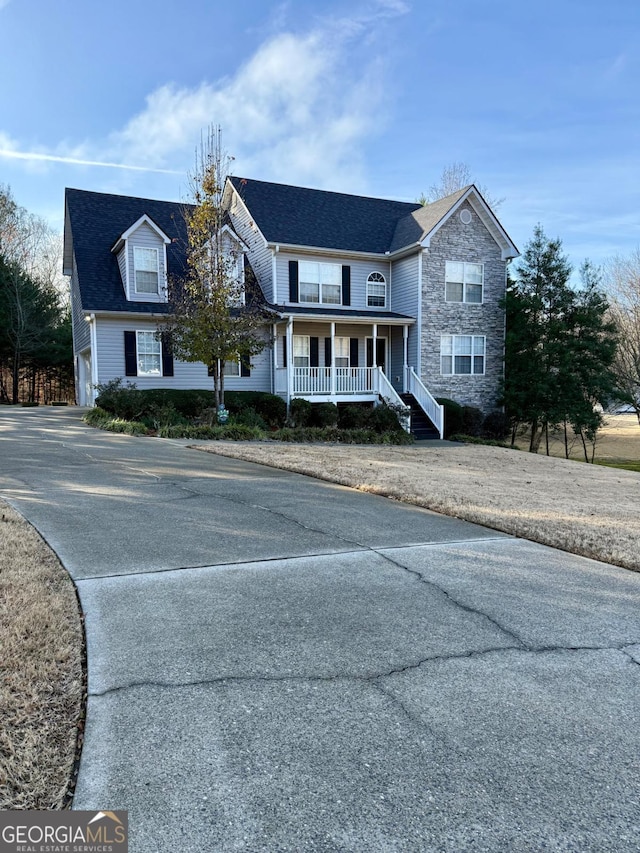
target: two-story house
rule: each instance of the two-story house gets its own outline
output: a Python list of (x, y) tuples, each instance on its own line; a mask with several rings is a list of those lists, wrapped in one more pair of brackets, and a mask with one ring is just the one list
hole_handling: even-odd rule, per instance
[[(501, 301), (505, 291), (507, 262), (519, 252), (474, 185), (426, 206), (232, 177), (228, 178), (223, 199), (228, 217), (228, 238), (235, 241), (241, 264), (249, 264), (273, 313), (273, 323), (265, 331), (270, 345), (249, 366), (231, 362), (225, 367), (227, 389), (272, 391), (288, 400), (299, 396), (316, 402), (397, 401), (400, 394), (423, 409), (441, 432), (441, 410), (433, 398), (443, 396), (489, 411), (496, 407), (503, 370), (504, 312)], [(211, 388), (204, 364), (175, 362), (156, 332), (156, 323), (166, 311), (166, 280), (184, 271), (184, 215), (180, 204), (68, 189), (66, 195), (64, 271), (70, 275), (78, 399), (83, 406), (93, 404), (96, 384), (118, 377), (130, 377), (140, 387)]]

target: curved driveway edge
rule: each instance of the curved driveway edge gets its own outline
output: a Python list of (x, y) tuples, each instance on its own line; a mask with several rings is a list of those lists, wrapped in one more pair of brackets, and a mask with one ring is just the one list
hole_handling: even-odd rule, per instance
[(285, 472), (185, 449), (182, 443), (104, 434), (85, 427), (73, 411), (0, 409), (0, 490), (52, 544), (77, 583), (86, 617), (89, 663), (89, 701), (86, 736), (74, 808), (127, 809), (134, 851), (532, 851), (636, 851), (639, 834), (640, 676), (640, 576), (391, 501)]

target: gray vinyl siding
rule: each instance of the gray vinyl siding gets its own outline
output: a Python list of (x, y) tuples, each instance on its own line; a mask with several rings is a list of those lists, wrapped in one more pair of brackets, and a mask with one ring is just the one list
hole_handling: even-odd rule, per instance
[[(338, 255), (331, 257), (320, 255), (304, 255), (280, 251), (276, 256), (278, 289), (278, 304), (297, 304), (308, 305), (310, 309), (324, 307), (315, 303), (291, 303), (289, 299), (289, 260), (337, 264), (351, 266), (351, 300), (349, 309), (373, 310), (367, 306), (366, 291), (366, 284), (368, 276), (373, 272), (379, 272), (384, 275), (387, 283), (387, 294), (389, 291), (389, 281), (390, 263), (385, 260), (356, 260), (342, 257)], [(378, 309), (382, 311), (389, 310), (389, 299), (387, 295), (387, 305)], [(336, 308), (341, 306), (333, 305), (328, 305), (329, 308)]]
[(266, 247), (264, 238), (251, 218), (241, 201), (237, 200), (237, 195), (234, 189), (234, 195), (230, 207), (229, 214), (234, 228), (236, 232), (248, 247), (248, 259), (264, 294), (266, 299), (270, 302), (276, 302), (273, 291), (272, 272), (272, 251)]
[(78, 354), (90, 346), (90, 327), (89, 323), (85, 321), (84, 317), (78, 280), (77, 268), (74, 254), (73, 258), (71, 279), (70, 283), (71, 293), (72, 319), (73, 343), (74, 354)]
[[(181, 362), (174, 358), (174, 377), (149, 376), (127, 377), (125, 373), (124, 340), (124, 331), (155, 331), (156, 327), (154, 322), (140, 318), (98, 318), (96, 320), (96, 332), (98, 356), (99, 383), (120, 377), (125, 382), (134, 382), (139, 389), (152, 388), (208, 389), (213, 389), (213, 378), (208, 376), (206, 366), (201, 363)], [(271, 391), (271, 358), (269, 348), (251, 359), (251, 377), (225, 377), (225, 389), (230, 390), (250, 390)]]
[[(505, 262), (501, 257), (501, 250), (470, 205), (466, 203), (459, 209), (468, 209), (473, 216), (469, 225), (462, 225), (457, 210), (433, 237), (429, 251), (425, 253), (423, 262), (422, 353), (422, 379), (433, 395), (451, 398), (462, 404), (475, 406), (487, 412), (498, 406), (500, 380), (503, 374), (504, 340), (504, 311), (500, 304), (505, 292)], [(440, 344), (441, 335), (457, 335), (480, 335), (486, 337), (485, 375), (441, 375)], [(483, 304), (445, 302), (445, 261), (482, 263), (484, 267)]]
[(127, 293), (127, 283), (126, 260), (126, 246), (125, 244), (117, 254), (117, 260), (123, 286), (125, 293)]
[[(391, 311), (418, 318), (418, 309), (419, 287), (418, 277), (419, 271), (419, 253), (409, 256), (393, 262), (392, 269), (391, 302)], [(409, 329), (408, 352), (408, 364), (417, 370), (420, 330), (418, 325), (414, 324)], [(394, 381), (397, 374), (401, 373), (404, 356), (402, 336), (398, 339), (394, 339), (393, 353), (394, 363)], [(400, 370), (396, 370), (395, 365), (399, 362)]]
[[(166, 302), (166, 276), (164, 242), (157, 232), (144, 222), (126, 241), (126, 247), (130, 279), (127, 292), (128, 298), (131, 302), (140, 301), (149, 302)], [(158, 249), (159, 271), (159, 294), (135, 292), (134, 247), (153, 248)], [(125, 265), (118, 260), (121, 272)]]

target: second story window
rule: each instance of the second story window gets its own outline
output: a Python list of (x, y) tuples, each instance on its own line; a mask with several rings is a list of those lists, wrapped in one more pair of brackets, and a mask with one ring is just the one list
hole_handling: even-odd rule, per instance
[(468, 263), (447, 261), (445, 275), (445, 298), (447, 302), (461, 302), (477, 304), (481, 304), (483, 300), (483, 264), (477, 263)]
[(338, 264), (319, 263), (302, 261), (299, 264), (299, 302), (341, 305), (342, 267)]
[(159, 269), (158, 249), (135, 246), (133, 250), (134, 264), (134, 271), (135, 293), (149, 293), (158, 294), (159, 274), (158, 267)]
[(367, 307), (385, 307), (386, 303), (386, 281), (384, 275), (378, 272), (373, 272), (368, 276), (367, 283)]

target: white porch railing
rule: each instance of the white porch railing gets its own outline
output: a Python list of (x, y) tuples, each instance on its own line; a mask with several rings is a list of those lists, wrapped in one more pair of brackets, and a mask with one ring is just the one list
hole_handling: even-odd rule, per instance
[(438, 431), (441, 439), (442, 439), (444, 431), (444, 407), (437, 402), (424, 385), (412, 367), (406, 366), (406, 387), (408, 392), (412, 394), (420, 406), (431, 420)]
[(375, 376), (375, 390), (384, 401), (388, 405), (395, 407), (396, 409), (401, 408), (403, 413), (399, 414), (399, 418), (402, 425), (406, 432), (410, 432), (410, 409), (399, 396), (391, 383), (383, 371), (381, 367), (377, 366)]
[(344, 395), (370, 393), (376, 393), (375, 387), (375, 368), (367, 367), (359, 368), (335, 368), (335, 382), (332, 382), (332, 367), (293, 367), (293, 394), (306, 396), (321, 395)]

